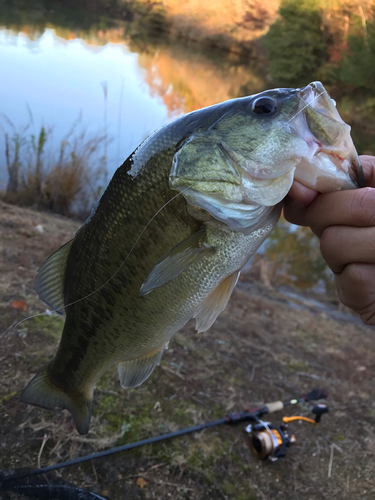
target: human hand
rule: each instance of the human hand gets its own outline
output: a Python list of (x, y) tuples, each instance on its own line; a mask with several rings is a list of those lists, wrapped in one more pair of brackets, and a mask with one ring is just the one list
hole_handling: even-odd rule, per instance
[(359, 314), (363, 322), (368, 325), (375, 325), (375, 157), (371, 156), (360, 156), (367, 187), (355, 190), (341, 191), (325, 194), (319, 194), (295, 181), (285, 202), (284, 215), (288, 221), (298, 225), (309, 225), (313, 231), (321, 239), (320, 246), (323, 257), (334, 274), (336, 286), (340, 300), (347, 306)]

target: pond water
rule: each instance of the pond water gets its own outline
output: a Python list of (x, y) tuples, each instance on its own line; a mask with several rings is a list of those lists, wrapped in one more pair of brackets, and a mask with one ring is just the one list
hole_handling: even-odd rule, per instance
[[(0, 189), (5, 189), (7, 182), (4, 133), (12, 137), (17, 133), (21, 139), (33, 135), (38, 136), (43, 125), (49, 133), (48, 148), (59, 150), (62, 141), (73, 129), (73, 135), (84, 131), (89, 136), (107, 135), (108, 139), (102, 142), (96, 154), (105, 156), (109, 179), (117, 168), (147, 135), (170, 120), (181, 114), (231, 98), (255, 93), (270, 87), (265, 65), (255, 60), (245, 62), (230, 54), (204, 50), (197, 44), (152, 42), (127, 36), (127, 23), (119, 24), (117, 28), (87, 32), (52, 26), (39, 28), (31, 24), (20, 27), (8, 26), (0, 21)], [(306, 247), (311, 248), (312, 265), (299, 266), (298, 277), (293, 279), (301, 287), (321, 287), (331, 289), (331, 278), (321, 259), (315, 239), (310, 241), (307, 247), (305, 233), (285, 228), (274, 236), (267, 257), (276, 267), (287, 258), (289, 263), (283, 274), (293, 275), (292, 251), (283, 256), (283, 240), (290, 234), (290, 247), (296, 250), (300, 244), (306, 258)], [(358, 148), (361, 153), (372, 140), (354, 129), (354, 134), (363, 139), (363, 145)], [(314, 277), (304, 281), (306, 269), (313, 269)]]
[[(146, 70), (139, 65), (138, 54), (130, 52), (123, 43), (109, 43), (104, 46), (89, 44), (80, 39), (66, 40), (57, 36), (53, 29), (46, 29), (42, 35), (34, 40), (23, 33), (17, 33), (3, 28), (0, 32), (0, 66), (2, 70), (2, 77), (0, 81), (0, 125), (5, 132), (13, 133), (8, 118), (14, 125), (15, 130), (21, 130), (31, 119), (33, 123), (28, 133), (38, 134), (42, 125), (53, 128), (53, 136), (56, 146), (67, 135), (77, 119), (81, 120), (76, 126), (77, 130), (84, 129), (89, 133), (108, 134), (110, 139), (108, 147), (108, 168), (110, 177), (123, 161), (148, 134), (168, 121), (173, 115), (158, 95), (152, 95), (146, 80)], [(0, 155), (1, 174), (2, 182), (7, 181), (3, 140)], [(104, 97), (105, 86), (107, 90), (107, 101)]]

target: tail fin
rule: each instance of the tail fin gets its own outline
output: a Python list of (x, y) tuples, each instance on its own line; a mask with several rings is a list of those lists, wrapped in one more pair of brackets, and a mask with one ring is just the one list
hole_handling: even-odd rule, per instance
[(48, 372), (48, 365), (38, 372), (35, 376), (29, 383), (21, 394), (20, 401), (24, 403), (30, 404), (47, 409), (68, 409), (71, 413), (74, 419), (76, 426), (78, 432), (83, 435), (88, 433), (93, 406), (92, 392), (85, 399), (84, 395), (75, 396), (64, 391), (55, 385)]

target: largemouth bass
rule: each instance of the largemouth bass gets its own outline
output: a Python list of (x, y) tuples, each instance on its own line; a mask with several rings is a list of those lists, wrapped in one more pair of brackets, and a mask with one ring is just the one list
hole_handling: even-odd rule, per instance
[(111, 366), (117, 362), (121, 387), (135, 387), (143, 383), (156, 367), (172, 336), (191, 319), (195, 317), (198, 332), (207, 330), (226, 306), (242, 268), (271, 232), (279, 217), (283, 201), (295, 179), (321, 192), (356, 188), (361, 181), (362, 173), (357, 154), (350, 136), (350, 127), (342, 121), (333, 102), (318, 81), (302, 89), (274, 89), (252, 96), (235, 99), (182, 116), (149, 136), (116, 172), (93, 212), (74, 238), (49, 257), (38, 272), (35, 283), (36, 292), (48, 305), (67, 317), (56, 357), (31, 380), (21, 396), (23, 402), (51, 409), (67, 409), (72, 413), (79, 433), (87, 434), (93, 407), (93, 392), (96, 381)]

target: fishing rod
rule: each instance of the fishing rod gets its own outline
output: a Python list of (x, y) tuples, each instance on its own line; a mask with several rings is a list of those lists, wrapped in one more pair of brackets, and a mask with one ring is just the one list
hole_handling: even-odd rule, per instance
[(285, 402), (279, 401), (269, 403), (252, 409), (231, 413), (221, 419), (142, 440), (81, 457), (41, 468), (25, 472), (16, 473), (0, 480), (0, 488), (10, 488), (11, 484), (22, 479), (46, 473), (124, 451), (191, 433), (201, 431), (208, 428), (224, 424), (236, 424), (249, 421), (258, 422), (254, 427), (248, 426), (245, 431), (250, 435), (251, 448), (257, 457), (262, 459), (269, 458), (274, 461), (285, 455), (286, 448), (295, 442), (295, 437), (287, 429), (288, 422), (295, 420), (303, 420), (318, 425), (323, 414), (328, 412), (328, 407), (323, 404), (318, 405), (313, 408), (313, 412), (316, 416), (314, 420), (303, 416), (283, 418), (283, 424), (278, 428), (269, 423), (261, 421), (262, 416), (276, 412), (290, 406), (306, 402), (319, 400), (327, 397), (327, 392), (322, 389), (315, 389), (305, 395)]

